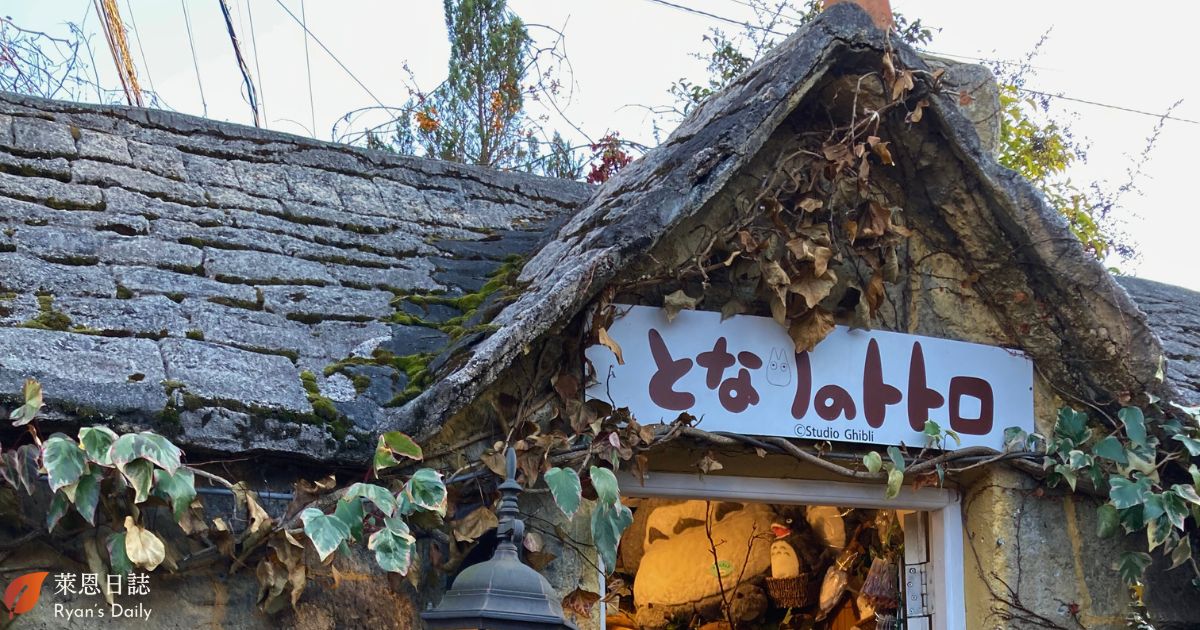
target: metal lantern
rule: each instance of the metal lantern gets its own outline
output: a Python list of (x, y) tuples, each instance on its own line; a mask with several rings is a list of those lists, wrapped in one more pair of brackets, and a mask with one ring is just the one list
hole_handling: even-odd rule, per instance
[(517, 499), (523, 488), (516, 482), (516, 452), (510, 447), (506, 453), (506, 479), (499, 487), (502, 497), (498, 512), (498, 545), (492, 559), (463, 569), (437, 608), (420, 614), (430, 630), (477, 630), (576, 629), (575, 625), (566, 621), (558, 595), (543, 576), (520, 561), (518, 553), (524, 533), (524, 524), (519, 518)]

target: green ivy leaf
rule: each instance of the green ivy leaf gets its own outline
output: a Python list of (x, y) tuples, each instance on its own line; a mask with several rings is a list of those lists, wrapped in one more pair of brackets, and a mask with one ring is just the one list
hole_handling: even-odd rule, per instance
[(101, 479), (101, 471), (94, 470), (81, 477), (76, 487), (74, 501), (76, 509), (91, 525), (95, 525), (95, 512), (98, 505)]
[(1180, 537), (1179, 542), (1175, 545), (1170, 554), (1171, 565), (1167, 568), (1170, 570), (1180, 567), (1191, 558), (1192, 553), (1189, 536), (1185, 535)]
[(1171, 487), (1172, 491), (1184, 500), (1197, 505), (1200, 505), (1200, 493), (1197, 493), (1195, 487), (1183, 484), (1176, 484)]
[(109, 453), (112, 444), (118, 439), (118, 435), (109, 428), (102, 426), (80, 428), (79, 439), (90, 460), (102, 466), (111, 466), (112, 464)]
[(122, 472), (135, 492), (134, 503), (141, 503), (149, 499), (153, 479), (154, 467), (150, 461), (143, 459), (138, 459), (124, 465)]
[(86, 454), (74, 440), (62, 434), (54, 434), (43, 443), (42, 450), (42, 461), (47, 472), (51, 491), (56, 491), (66, 486), (76, 483), (86, 470)]
[(112, 574), (121, 575), (127, 575), (133, 572), (133, 566), (127, 554), (125, 540), (127, 534), (123, 531), (111, 534), (107, 539), (106, 546), (109, 556), (109, 562)]
[(1148, 551), (1152, 552), (1166, 541), (1171, 531), (1171, 524), (1165, 515), (1152, 520), (1147, 518), (1146, 527), (1146, 532), (1148, 547)]
[(1090, 466), (1092, 462), (1092, 457), (1079, 450), (1072, 450), (1068, 453), (1067, 460), (1068, 465), (1074, 470), (1079, 470)]
[(1182, 433), (1180, 433), (1173, 436), (1173, 439), (1182, 443), (1185, 447), (1191, 456), (1200, 456), (1200, 440), (1188, 436)]
[(1189, 509), (1183, 498), (1171, 489), (1161, 494), (1163, 505), (1166, 515), (1172, 526), (1180, 530), (1184, 530), (1184, 523), (1189, 513)]
[(870, 473), (878, 473), (882, 468), (882, 459), (880, 455), (877, 451), (871, 451), (863, 456), (863, 463)]
[(397, 506), (396, 498), (385, 488), (374, 484), (364, 483), (354, 483), (342, 498), (347, 501), (358, 497), (362, 497), (368, 500), (386, 516), (390, 517), (395, 513)]
[(1072, 491), (1075, 491), (1077, 483), (1077, 474), (1075, 469), (1068, 464), (1064, 464), (1060, 463), (1055, 466), (1055, 472), (1059, 477), (1067, 482)]
[(445, 516), (447, 492), (439, 472), (429, 468), (423, 468), (416, 471), (405, 484), (404, 493), (413, 506), (429, 511)]
[(1147, 446), (1147, 431), (1145, 425), (1145, 420), (1143, 412), (1138, 407), (1124, 407), (1118, 413), (1118, 417), (1124, 425), (1126, 434), (1130, 441), (1139, 446)]
[(374, 467), (376, 471), (398, 465), (400, 461), (397, 456), (421, 462), (423, 458), (423, 452), (421, 448), (410, 436), (398, 431), (390, 431), (379, 436), (374, 457)]
[(1143, 517), (1146, 522), (1150, 522), (1164, 515), (1166, 511), (1162, 494), (1148, 494), (1143, 503)]
[(113, 465), (123, 469), (125, 465), (139, 459), (144, 459), (173, 474), (179, 466), (182, 453), (179, 448), (162, 436), (149, 432), (122, 434), (111, 446), (109, 452), (109, 458)]
[(1015, 447), (1025, 447), (1027, 441), (1028, 435), (1024, 430), (1019, 427), (1009, 427), (1004, 430), (1004, 445), (1006, 450)]
[(894, 446), (888, 446), (887, 451), (890, 459), (895, 469), (902, 472), (905, 468), (905, 461), (902, 453), (898, 447)]
[(619, 484), (614, 474), (611, 470), (604, 468), (599, 468), (594, 466), (590, 468), (589, 473), (592, 484), (596, 492), (600, 503), (606, 505), (619, 504), (620, 500), (619, 493)]
[(1143, 504), (1150, 489), (1150, 481), (1144, 477), (1140, 477), (1136, 483), (1118, 475), (1109, 478), (1110, 488), (1110, 498), (1114, 506), (1119, 509), (1123, 509)]
[(923, 433), (928, 441), (935, 441), (942, 437), (942, 430), (939, 424), (931, 420), (926, 420), (923, 430)]
[(903, 471), (895, 468), (891, 468), (888, 473), (887, 487), (885, 494), (885, 499), (895, 499), (899, 494), (903, 484), (904, 476)]
[(1141, 530), (1145, 527), (1145, 522), (1143, 516), (1143, 505), (1138, 505), (1127, 509), (1120, 510), (1121, 523), (1123, 528), (1126, 533), (1133, 533)]
[(606, 574), (611, 574), (616, 566), (616, 554), (621, 535), (633, 522), (632, 510), (618, 502), (611, 503), (598, 502), (592, 512), (591, 521), (591, 530), (594, 544), (601, 559)]
[(193, 471), (185, 467), (181, 467), (172, 474), (164, 470), (154, 470), (154, 478), (156, 490), (161, 491), (170, 499), (175, 520), (179, 521), (190, 507), (197, 495), (195, 488), (195, 479)]
[(57, 491), (54, 495), (49, 506), (46, 517), (46, 521), (47, 531), (52, 532), (57, 523), (66, 515), (70, 507), (70, 500), (63, 491)]
[(363, 534), (363, 521), (365, 516), (365, 512), (360, 498), (356, 498), (349, 500), (343, 498), (337, 502), (335, 509), (334, 516), (343, 522), (349, 529), (351, 538), (355, 540), (361, 539)]
[(576, 471), (570, 468), (564, 468), (552, 467), (543, 475), (556, 504), (570, 520), (580, 506), (582, 494), (581, 482)]
[(1124, 447), (1121, 443), (1115, 436), (1110, 435), (1097, 442), (1093, 449), (1096, 456), (1116, 463), (1122, 465), (1126, 465), (1128, 461)]
[(1140, 581), (1146, 568), (1151, 564), (1152, 560), (1151, 556), (1147, 553), (1141, 552), (1124, 552), (1121, 556), (1118, 563), (1118, 571), (1122, 579), (1128, 584), (1134, 584)]
[(323, 514), (320, 509), (310, 507), (302, 511), (300, 515), (305, 533), (313, 544), (321, 561), (323, 561), (351, 536), (350, 528), (336, 516)]
[(1058, 437), (1069, 441), (1074, 445), (1080, 445), (1086, 442), (1091, 435), (1091, 431), (1086, 426), (1087, 418), (1086, 414), (1067, 407), (1059, 409), (1058, 419), (1054, 429), (1054, 434)]
[(10, 416), (13, 426), (22, 426), (32, 421), (39, 412), (43, 405), (42, 389), (40, 383), (34, 379), (31, 378), (26, 380), (22, 390), (24, 400), (24, 404), (11, 412)]
[(1097, 510), (1097, 536), (1101, 538), (1108, 538), (1116, 534), (1120, 523), (1117, 509), (1111, 504), (1102, 504)]
[(412, 559), (412, 547), (415, 539), (410, 533), (407, 524), (399, 517), (384, 518), (385, 527), (372, 534), (368, 541), (368, 549), (374, 550), (377, 564), (386, 571), (399, 573), (404, 576), (410, 567)]

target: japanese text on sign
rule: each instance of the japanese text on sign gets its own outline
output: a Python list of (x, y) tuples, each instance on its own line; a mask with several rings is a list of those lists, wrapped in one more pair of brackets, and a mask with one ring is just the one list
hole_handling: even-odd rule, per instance
[(607, 331), (621, 347), (626, 362), (621, 366), (609, 349), (596, 345), (585, 351), (599, 380), (588, 388), (588, 396), (628, 408), (641, 423), (672, 420), (683, 411), (698, 417), (705, 430), (891, 445), (895, 444), (924, 445), (922, 431), (928, 419), (959, 433), (963, 446), (986, 446), (1002, 450), (1004, 428), (1015, 426), (1033, 432), (1032, 362), (1020, 352), (984, 345), (882, 331), (836, 329), (811, 352), (795, 353), (786, 331), (770, 318), (737, 315), (722, 322), (719, 313), (684, 310), (670, 323), (661, 309), (633, 305)]

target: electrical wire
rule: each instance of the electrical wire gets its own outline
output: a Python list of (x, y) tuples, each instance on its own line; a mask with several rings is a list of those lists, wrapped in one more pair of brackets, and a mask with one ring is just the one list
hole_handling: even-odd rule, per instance
[(348, 68), (316, 35), (311, 32), (299, 18), (283, 4), (282, 0), (275, 0), (292, 19), (302, 26), (305, 31), (347, 74), (354, 81), (382, 108), (387, 109), (388, 107), (352, 72)]
[(196, 78), (200, 94), (204, 116), (208, 116), (207, 104), (200, 72), (191, 24), (190, 16), (186, 4), (186, 0), (180, 0), (184, 16), (186, 29), (188, 36)]
[(135, 17), (131, 7), (130, 0), (126, 0), (126, 5), (134, 35), (136, 39), (140, 57), (143, 63), (143, 69), (151, 89), (152, 97), (152, 102), (157, 100), (157, 91), (155, 87), (144, 50), (140, 33), (137, 27)]
[(252, 2), (246, 2), (246, 9), (250, 24), (251, 40), (254, 54), (255, 74), (258, 78), (259, 82), (259, 97), (263, 115), (264, 123), (269, 125), (269, 117), (267, 111), (267, 102), (265, 92), (265, 86), (259, 63), (259, 58), (252, 9)]
[(315, 112), (314, 99), (313, 94), (311, 70), (308, 41), (310, 32), (306, 25), (305, 0), (300, 0), (301, 10), (301, 20), (300, 24), (304, 35), (304, 49), (310, 108), (310, 135), (316, 137)]
[[(1034, 95), (1079, 103), (1166, 120), (1190, 124), (1200, 125), (1200, 121), (1172, 116), (1168, 113), (1157, 113), (1058, 94), (1044, 92), (1023, 88), (1017, 88), (1022, 92)], [(760, 26), (670, 2), (666, 0), (645, 0), (648, 2), (703, 16), (720, 21), (781, 36), (785, 34)], [(997, 60), (993, 60), (957, 54), (924, 50), (921, 52), (949, 57), (956, 57), (978, 61), (998, 63), (1004, 65), (1025, 65), (1016, 62)], [(730, 0), (739, 4), (752, 7), (749, 3), (739, 0)]]
[(235, 57), (246, 89), (246, 98), (251, 108), (255, 127), (261, 127), (261, 122), (254, 83), (250, 76), (249, 71), (242, 54), (240, 45), (235, 32), (232, 19), (226, 0), (218, 0), (227, 29), (228, 34), (235, 53)]

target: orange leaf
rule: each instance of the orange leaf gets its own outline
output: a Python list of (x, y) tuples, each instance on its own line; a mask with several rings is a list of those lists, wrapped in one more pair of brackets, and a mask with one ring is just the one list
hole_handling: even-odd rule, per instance
[(607, 348), (614, 353), (619, 365), (624, 365), (622, 349), (618, 343), (610, 337), (606, 329), (602, 327), (598, 331), (598, 339), (599, 343)]
[(5, 590), (3, 598), (3, 604), (9, 611), (9, 620), (13, 619), (14, 615), (26, 613), (33, 609), (39, 599), (42, 585), (49, 572), (31, 572), (23, 575), (13, 580)]

